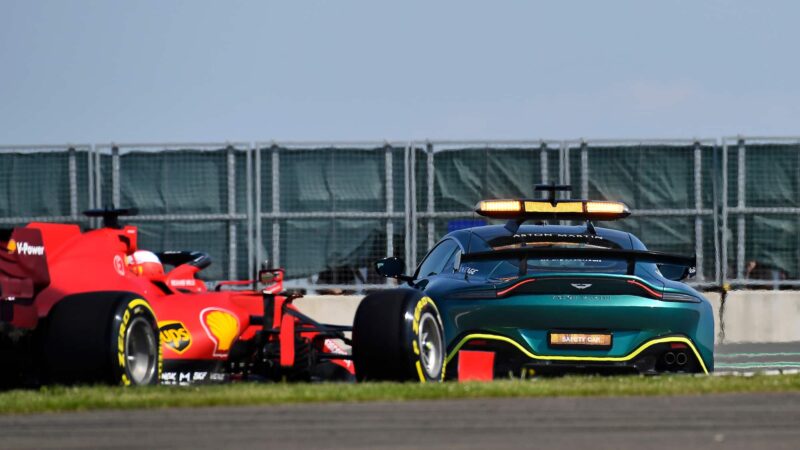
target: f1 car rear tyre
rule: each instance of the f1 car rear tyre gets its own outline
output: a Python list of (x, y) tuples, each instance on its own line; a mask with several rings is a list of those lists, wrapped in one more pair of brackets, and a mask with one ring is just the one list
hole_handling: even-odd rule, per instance
[(357, 380), (428, 381), (439, 381), (443, 380), (445, 349), (442, 321), (437, 308), (432, 299), (413, 289), (394, 289), (373, 293), (364, 298), (357, 309), (353, 327), (353, 355)]
[(48, 316), (43, 346), (46, 379), (51, 382), (68, 383), (103, 383), (127, 385), (153, 385), (160, 381), (162, 359), (158, 328), (155, 316), (147, 301), (131, 294), (123, 293), (93, 293), (68, 297), (56, 304)]

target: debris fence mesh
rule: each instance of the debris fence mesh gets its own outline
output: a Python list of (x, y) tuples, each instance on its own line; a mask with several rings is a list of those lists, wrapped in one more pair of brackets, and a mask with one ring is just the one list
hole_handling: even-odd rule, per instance
[(205, 273), (207, 279), (250, 278), (259, 264), (284, 267), (293, 286), (337, 290), (367, 289), (388, 283), (372, 270), (373, 261), (388, 255), (403, 256), (411, 272), (432, 245), (448, 231), (489, 222), (473, 213), (475, 203), (482, 198), (541, 197), (533, 188), (540, 183), (572, 184), (572, 197), (622, 200), (634, 210), (630, 219), (602, 224), (634, 233), (653, 250), (697, 255), (700, 265), (695, 284), (708, 285), (730, 282), (739, 285), (798, 286), (800, 279), (800, 138), (732, 138), (716, 140), (568, 141), (512, 141), (304, 142), (10, 146), (0, 147), (0, 224), (6, 228), (34, 221), (55, 221), (97, 226), (80, 214), (86, 209), (105, 206), (138, 207), (140, 215), (125, 221), (139, 226), (142, 248), (206, 251), (215, 261)]

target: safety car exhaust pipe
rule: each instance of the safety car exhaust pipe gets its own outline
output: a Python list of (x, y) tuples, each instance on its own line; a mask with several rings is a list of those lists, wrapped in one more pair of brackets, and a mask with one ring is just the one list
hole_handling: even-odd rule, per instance
[(686, 353), (684, 352), (680, 352), (676, 354), (675, 359), (676, 363), (680, 366), (684, 366), (688, 361), (688, 357)]
[(669, 352), (665, 353), (663, 358), (665, 363), (668, 365), (673, 365), (676, 361), (676, 357), (674, 353), (672, 352)]

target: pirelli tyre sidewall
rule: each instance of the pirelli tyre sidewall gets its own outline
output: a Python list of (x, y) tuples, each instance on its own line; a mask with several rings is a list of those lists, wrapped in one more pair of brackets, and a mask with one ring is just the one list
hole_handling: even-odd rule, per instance
[(134, 296), (130, 296), (120, 300), (116, 307), (111, 324), (112, 372), (112, 381), (125, 386), (136, 385), (154, 385), (159, 383), (163, 366), (161, 339), (154, 312), (146, 300)]
[(55, 304), (45, 322), (42, 342), (43, 370), (43, 381), (49, 383), (81, 384), (90, 383), (103, 383), (123, 385), (153, 385), (160, 381), (162, 362), (160, 336), (155, 315), (148, 302), (136, 294), (121, 292), (95, 292), (69, 296)]
[(362, 300), (356, 313), (353, 329), (353, 353), (357, 380), (362, 381), (372, 380), (413, 381), (421, 382), (442, 381), (444, 373), (444, 341), (442, 321), (434, 301), (418, 290), (401, 288), (377, 292), (370, 294)]
[[(403, 329), (408, 333), (402, 344), (410, 346), (409, 359), (416, 377), (420, 382), (435, 381), (442, 381), (444, 377), (444, 369), (445, 349), (442, 323), (438, 309), (432, 299), (426, 295), (408, 303), (409, 308), (403, 317), (405, 323)], [(410, 328), (408, 322), (412, 322)]]

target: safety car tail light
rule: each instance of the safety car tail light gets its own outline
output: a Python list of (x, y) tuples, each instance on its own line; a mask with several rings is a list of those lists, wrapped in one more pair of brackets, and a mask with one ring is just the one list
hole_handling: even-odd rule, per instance
[(518, 282), (509, 287), (502, 290), (496, 292), (496, 296), (499, 297), (503, 296), (514, 290), (519, 287), (536, 281), (534, 278), (529, 278)]
[(628, 280), (627, 282), (632, 285), (636, 286), (644, 291), (652, 297), (659, 299), (663, 298), (662, 297), (662, 294), (656, 291), (642, 283), (639, 282), (635, 280)]

